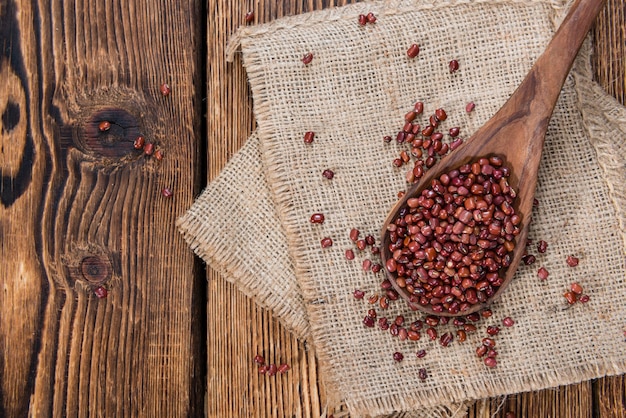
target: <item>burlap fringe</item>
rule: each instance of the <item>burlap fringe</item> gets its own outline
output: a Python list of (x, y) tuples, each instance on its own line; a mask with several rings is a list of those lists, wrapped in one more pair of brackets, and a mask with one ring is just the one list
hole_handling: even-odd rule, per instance
[[(256, 37), (284, 30), (288, 30), (303, 25), (326, 24), (335, 21), (342, 20), (350, 16), (355, 16), (372, 12), (380, 16), (389, 16), (406, 13), (414, 10), (418, 7), (422, 10), (431, 10), (458, 5), (486, 3), (491, 4), (518, 4), (523, 5), (541, 3), (545, 5), (546, 1), (538, 0), (449, 0), (445, 1), (433, 0), (375, 0), (345, 6), (338, 8), (330, 8), (294, 16), (288, 16), (272, 22), (251, 26), (243, 26), (237, 29), (227, 42), (225, 53), (227, 62), (233, 62), (236, 54), (241, 45), (242, 39)], [(548, 0), (556, 11), (562, 9), (568, 0)]]

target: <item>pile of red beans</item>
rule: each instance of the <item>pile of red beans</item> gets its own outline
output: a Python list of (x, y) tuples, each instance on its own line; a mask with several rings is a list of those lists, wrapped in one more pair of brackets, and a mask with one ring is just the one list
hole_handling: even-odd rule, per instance
[(474, 305), (487, 301), (503, 283), (502, 271), (510, 265), (516, 237), (520, 232), (521, 217), (515, 213), (513, 203), (517, 192), (507, 183), (510, 172), (499, 156), (491, 156), (462, 166), (438, 177), (417, 196), (409, 198), (397, 217), (387, 228), (389, 257), (384, 267), (393, 275), (398, 286), (407, 291), (412, 303), (430, 307), (435, 312), (455, 314), (467, 311)]

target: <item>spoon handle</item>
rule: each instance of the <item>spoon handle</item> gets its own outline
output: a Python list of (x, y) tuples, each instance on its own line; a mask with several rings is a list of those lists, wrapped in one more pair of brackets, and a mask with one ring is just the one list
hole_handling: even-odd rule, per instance
[(526, 78), (517, 91), (527, 90), (526, 94), (532, 94), (536, 98), (540, 97), (545, 110), (549, 112), (547, 116), (549, 118), (556, 103), (563, 85), (575, 58), (588, 32), (604, 4), (606, 0), (577, 0), (572, 5), (568, 14), (563, 21), (542, 55), (538, 59)]
[[(479, 156), (481, 147), (509, 156), (509, 164), (518, 170), (512, 177), (515, 184), (526, 184), (533, 190), (536, 182), (536, 175), (548, 125), (563, 85), (575, 58), (588, 32), (606, 0), (576, 0), (552, 39), (522, 82), (507, 101), (490, 120), (473, 135), (482, 139), (481, 143), (466, 145), (476, 148), (469, 152)], [(520, 202), (520, 207), (526, 207), (528, 202)], [(525, 197), (532, 200), (532, 193)]]

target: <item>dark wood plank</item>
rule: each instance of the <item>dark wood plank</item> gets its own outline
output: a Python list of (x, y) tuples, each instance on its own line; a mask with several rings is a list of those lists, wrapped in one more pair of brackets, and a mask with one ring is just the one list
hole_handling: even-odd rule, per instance
[[(197, 0), (153, 3), (118, 1), (26, 1), (2, 0), (0, 4), (2, 46), (0, 104), (3, 115), (1, 171), (3, 180), (0, 228), (3, 266), (0, 271), (0, 341), (3, 361), (0, 365), (0, 416), (182, 416), (198, 412), (200, 401), (195, 388), (205, 385), (194, 376), (203, 340), (192, 337), (198, 325), (193, 316), (198, 305), (193, 293), (195, 276), (194, 258), (177, 231), (173, 222), (191, 203), (202, 179), (197, 175), (200, 114), (198, 54), (200, 37)], [(164, 160), (144, 156), (132, 146), (139, 133), (165, 152)], [(163, 81), (172, 85), (172, 95), (164, 98), (158, 90)], [(160, 195), (162, 187), (170, 187), (175, 195), (169, 199)], [(108, 297), (99, 299), (94, 292), (99, 286), (107, 289)], [(101, 121), (111, 122), (109, 131), (99, 131)]]

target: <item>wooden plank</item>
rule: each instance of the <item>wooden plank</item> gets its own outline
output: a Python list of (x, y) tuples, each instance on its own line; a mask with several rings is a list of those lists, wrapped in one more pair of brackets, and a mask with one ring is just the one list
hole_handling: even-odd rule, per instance
[(539, 391), (513, 395), (505, 397), (487, 399), (476, 402), (470, 409), (468, 418), (507, 418), (506, 413), (513, 413), (515, 417), (548, 417), (571, 418), (591, 418), (593, 414), (593, 390), (591, 381), (583, 383)]
[[(2, 120), (0, 232), (1, 236), (0, 299), (0, 416), (182, 416), (198, 412), (200, 402), (195, 387), (205, 387), (196, 377), (198, 355), (204, 340), (195, 339), (197, 302), (192, 296), (195, 282), (194, 259), (173, 223), (191, 203), (202, 179), (197, 175), (200, 113), (200, 84), (197, 52), (201, 40), (197, 0), (147, 4), (133, 1), (33, 1), (2, 0), (0, 6), (2, 56), (0, 60), (0, 110)], [(132, 144), (139, 133), (165, 152), (164, 160), (144, 156)], [(172, 94), (164, 98), (158, 90), (163, 81), (172, 85)], [(169, 199), (160, 195), (162, 187), (170, 187), (175, 195)], [(108, 289), (108, 298), (98, 298), (94, 290), (100, 287)], [(111, 122), (108, 131), (98, 129), (101, 121)]]
[[(208, 277), (209, 285), (207, 305), (207, 321), (211, 330), (207, 337), (208, 362), (207, 389), (207, 417), (237, 416), (274, 417), (290, 416), (297, 417), (319, 417), (326, 407), (323, 393), (317, 378), (316, 362), (306, 346), (289, 333), (266, 311), (257, 307), (254, 302), (239, 292), (209, 268)], [(233, 64), (226, 63), (224, 49), (229, 36), (240, 26), (245, 24), (245, 13), (254, 10), (256, 23), (270, 21), (276, 18), (351, 3), (344, 0), (286, 1), (266, 0), (248, 1), (208, 0), (207, 29), (207, 96), (210, 104), (207, 125), (208, 151), (207, 161), (209, 181), (216, 176), (228, 160), (243, 144), (255, 126), (251, 99), (245, 72), (238, 56)], [(252, 360), (256, 354), (264, 354), (266, 361), (287, 363), (291, 365), (289, 373), (272, 378), (259, 375)], [(226, 321), (225, 318), (242, 318), (237, 321)]]
[[(208, 385), (207, 400), (207, 417), (237, 416), (276, 417), (319, 417), (326, 408), (337, 417), (346, 416), (344, 407), (326, 405), (323, 385), (319, 381), (315, 360), (305, 346), (284, 330), (267, 311), (262, 310), (210, 269), (208, 275), (207, 321), (211, 330), (207, 338)], [(251, 97), (242, 65), (238, 57), (232, 65), (225, 62), (224, 48), (229, 36), (244, 22), (245, 12), (255, 10), (255, 23), (269, 21), (282, 16), (348, 3), (352, 1), (290, 0), (253, 0), (233, 2), (226, 0), (209, 0), (207, 27), (207, 96), (210, 104), (207, 125), (208, 151), (207, 160), (209, 181), (217, 175), (227, 161), (241, 146), (254, 128)], [(469, 410), (468, 417), (504, 417), (507, 411), (515, 412), (517, 417), (559, 417), (620, 416), (617, 411), (624, 408), (624, 379), (618, 377), (542, 391), (513, 395), (503, 399), (490, 399), (478, 402)], [(595, 57), (594, 68), (609, 92), (624, 101), (625, 68), (624, 63), (624, 0), (608, 0), (608, 11), (601, 16), (594, 32), (598, 52)], [(257, 354), (264, 354), (267, 360), (291, 362), (292, 370), (277, 380), (258, 375), (252, 359)], [(234, 322), (225, 318), (241, 318)]]

